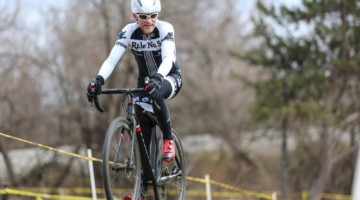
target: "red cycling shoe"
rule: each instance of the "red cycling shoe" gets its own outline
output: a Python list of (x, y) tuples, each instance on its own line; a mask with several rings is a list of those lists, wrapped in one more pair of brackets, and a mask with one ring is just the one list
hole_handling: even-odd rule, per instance
[(174, 140), (169, 140), (165, 139), (163, 144), (162, 153), (162, 159), (166, 162), (170, 162), (174, 160), (175, 156), (175, 145), (176, 147)]
[[(132, 200), (132, 195), (130, 194), (128, 194), (124, 196), (124, 200)], [(146, 199), (142, 194), (141, 197), (140, 196), (139, 200), (146, 200)]]

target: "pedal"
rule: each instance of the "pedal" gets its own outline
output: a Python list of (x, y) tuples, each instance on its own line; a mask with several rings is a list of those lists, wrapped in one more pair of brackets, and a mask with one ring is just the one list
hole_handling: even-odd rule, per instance
[(174, 174), (178, 172), (179, 168), (175, 165), (174, 165), (172, 170), (172, 174)]
[(165, 168), (163, 171), (163, 176), (169, 176), (171, 174), (168, 168)]

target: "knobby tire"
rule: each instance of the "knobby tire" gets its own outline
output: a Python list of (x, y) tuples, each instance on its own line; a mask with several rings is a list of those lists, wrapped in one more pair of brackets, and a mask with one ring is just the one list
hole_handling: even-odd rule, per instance
[[(137, 140), (134, 143), (134, 149), (132, 162), (130, 163), (131, 149), (131, 142), (133, 134), (129, 122), (125, 118), (119, 117), (112, 121), (107, 131), (103, 149), (103, 167), (104, 185), (106, 197), (109, 200), (114, 200), (123, 199), (125, 195), (132, 195), (134, 199), (138, 199), (140, 194), (141, 182), (141, 164)], [(113, 168), (114, 164), (114, 160), (117, 156), (116, 166), (117, 170)], [(134, 165), (128, 165), (131, 163)]]
[(160, 184), (159, 188), (161, 192), (161, 200), (185, 200), (186, 184), (186, 167), (184, 154), (181, 142), (179, 137), (175, 130), (172, 130), (172, 135), (174, 139), (176, 146), (176, 153), (175, 160), (171, 162), (167, 163), (162, 161), (161, 156), (161, 151), (163, 144), (163, 139), (158, 140), (159, 144), (158, 164), (160, 175), (164, 175), (170, 172), (175, 169), (177, 170), (181, 170), (181, 175), (173, 179), (168, 180), (161, 184)]

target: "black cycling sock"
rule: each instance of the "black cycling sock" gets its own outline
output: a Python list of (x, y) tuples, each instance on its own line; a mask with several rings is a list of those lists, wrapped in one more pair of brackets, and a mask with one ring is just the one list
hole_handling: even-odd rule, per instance
[(148, 151), (149, 153), (151, 139), (151, 135), (153, 126), (153, 123), (147, 118), (143, 116), (141, 116), (140, 119), (140, 125), (142, 132), (143, 138)]
[(161, 109), (160, 111), (155, 111), (155, 114), (159, 122), (159, 124), (160, 128), (163, 133), (164, 140), (165, 139), (172, 140), (173, 138), (171, 132), (171, 124), (169, 111), (166, 103), (164, 98), (163, 97), (159, 97), (156, 101)]

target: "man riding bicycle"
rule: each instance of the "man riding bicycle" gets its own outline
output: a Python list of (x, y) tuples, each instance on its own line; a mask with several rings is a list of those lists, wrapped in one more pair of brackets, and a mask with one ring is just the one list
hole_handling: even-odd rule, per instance
[[(159, 105), (160, 109), (154, 111), (159, 123), (164, 139), (164, 143), (162, 151), (162, 159), (167, 162), (173, 161), (175, 154), (175, 144), (171, 132), (171, 128), (170, 113), (165, 100), (174, 98), (180, 90), (182, 86), (182, 75), (176, 60), (176, 50), (173, 25), (164, 21), (158, 20), (158, 16), (161, 9), (161, 5), (160, 0), (131, 0), (131, 7), (132, 15), (136, 22), (128, 24), (121, 30), (115, 44), (108, 57), (103, 63), (95, 79), (88, 85), (87, 92), (88, 101), (92, 102), (94, 96), (101, 93), (101, 87), (112, 72), (127, 48), (130, 48), (138, 65), (138, 81), (137, 86), (144, 89), (148, 97), (153, 100)], [(149, 146), (153, 124), (145, 118), (140, 118), (140, 123), (145, 143)], [(148, 98), (139, 95), (139, 101), (147, 101)], [(150, 77), (150, 81), (145, 84), (145, 77)]]

